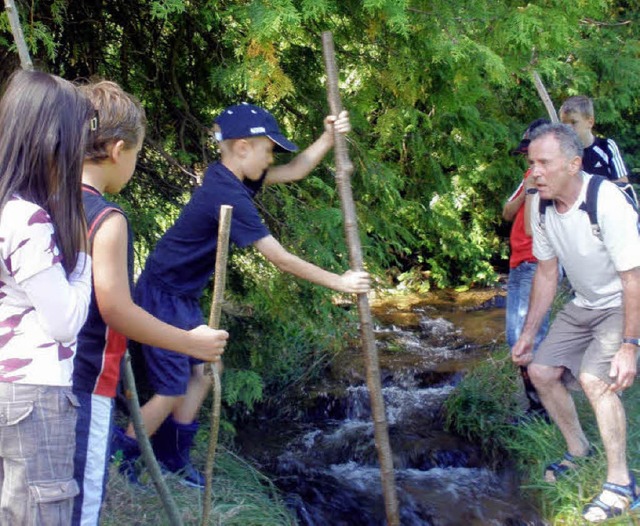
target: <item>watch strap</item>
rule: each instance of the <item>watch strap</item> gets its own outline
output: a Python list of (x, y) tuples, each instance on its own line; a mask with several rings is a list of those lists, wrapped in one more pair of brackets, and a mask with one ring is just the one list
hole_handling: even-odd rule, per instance
[(633, 344), (634, 345), (640, 347), (640, 338), (630, 338), (624, 337), (622, 341), (623, 341), (623, 343)]

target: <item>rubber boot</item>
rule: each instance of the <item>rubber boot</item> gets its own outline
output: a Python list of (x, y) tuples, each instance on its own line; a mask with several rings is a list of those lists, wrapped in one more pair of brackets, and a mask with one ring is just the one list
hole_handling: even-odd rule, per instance
[(125, 430), (117, 426), (113, 430), (111, 439), (110, 450), (110, 458), (112, 462), (119, 462), (118, 469), (121, 474), (126, 477), (129, 482), (135, 485), (141, 485), (138, 476), (138, 472), (136, 464), (141, 454), (137, 440), (126, 435)]
[(177, 474), (181, 478), (181, 483), (187, 486), (203, 489), (205, 485), (205, 476), (193, 466), (190, 460), (190, 451), (199, 426), (195, 421), (190, 424), (183, 424), (176, 422), (170, 415), (152, 437), (153, 448), (157, 459), (163, 468), (170, 472)]

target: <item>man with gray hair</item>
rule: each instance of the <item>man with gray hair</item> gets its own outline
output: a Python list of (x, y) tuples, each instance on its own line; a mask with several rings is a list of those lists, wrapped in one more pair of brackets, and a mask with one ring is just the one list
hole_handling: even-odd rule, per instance
[[(598, 192), (597, 205), (601, 239), (593, 234), (588, 216), (583, 205), (590, 175), (581, 170), (582, 142), (568, 125), (552, 124), (539, 127), (532, 133), (528, 153), (530, 167), (538, 192), (532, 204), (533, 252), (539, 262), (534, 278), (528, 314), (522, 333), (512, 351), (513, 361), (519, 365), (528, 365), (529, 374), (549, 415), (559, 428), (567, 444), (567, 451), (562, 459), (546, 467), (545, 478), (550, 483), (576, 469), (593, 451), (583, 431), (568, 387), (581, 386), (594, 410), (607, 460), (607, 477), (600, 494), (584, 507), (583, 518), (589, 522), (599, 522), (623, 513), (638, 496), (634, 477), (628, 470), (626, 456), (626, 416), (619, 394), (633, 384), (636, 373), (637, 351), (640, 344), (640, 237), (637, 230), (637, 213), (613, 182), (603, 181)], [(576, 295), (557, 315), (547, 336), (533, 357), (535, 335), (555, 295), (558, 276), (558, 262), (562, 265)]]

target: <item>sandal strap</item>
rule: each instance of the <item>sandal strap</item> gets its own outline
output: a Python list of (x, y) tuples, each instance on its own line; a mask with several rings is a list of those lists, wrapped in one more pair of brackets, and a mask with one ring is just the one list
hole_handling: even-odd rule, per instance
[(625, 497), (631, 499), (631, 500), (635, 499), (636, 495), (635, 488), (635, 484), (633, 480), (629, 485), (622, 485), (606, 482), (602, 486), (603, 490), (607, 490), (621, 497)]
[(555, 473), (561, 473), (566, 471), (570, 469), (570, 467), (566, 465), (555, 462), (550, 464), (545, 468), (545, 471), (552, 471)]
[(600, 509), (605, 512), (608, 517), (614, 516), (612, 514), (616, 512), (619, 508), (612, 507), (604, 502), (598, 497), (596, 497), (586, 505), (583, 511), (583, 514), (587, 514), (591, 509), (596, 508)]
[(592, 457), (595, 453), (595, 451), (592, 445), (589, 445), (586, 455), (578, 456), (573, 455), (567, 451), (564, 455), (564, 459), (572, 463), (579, 462), (587, 458)]

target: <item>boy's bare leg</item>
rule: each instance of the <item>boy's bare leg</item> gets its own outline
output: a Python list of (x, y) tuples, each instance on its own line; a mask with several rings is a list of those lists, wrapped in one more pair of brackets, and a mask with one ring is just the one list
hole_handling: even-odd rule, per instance
[(195, 421), (199, 411), (211, 387), (212, 382), (210, 377), (205, 371), (205, 367), (209, 364), (200, 364), (192, 367), (192, 373), (187, 388), (187, 392), (173, 408), (173, 419), (177, 422), (183, 424), (190, 424)]
[[(177, 397), (160, 395), (156, 394), (145, 404), (141, 408), (142, 419), (144, 423), (145, 429), (150, 438), (180, 402), (183, 396)], [(135, 431), (131, 422), (126, 431), (126, 435), (132, 438), (136, 438)]]

